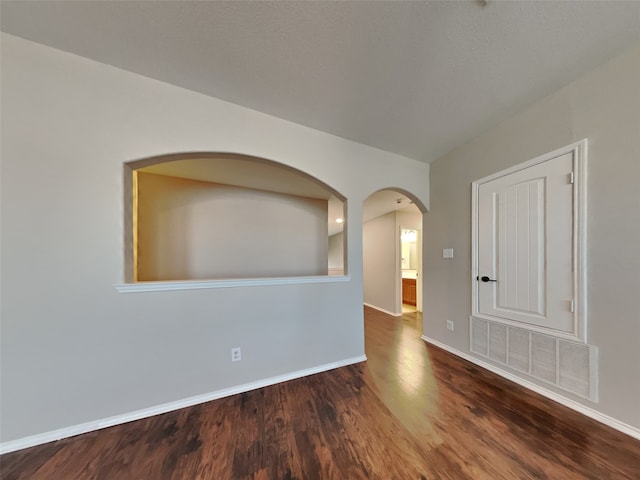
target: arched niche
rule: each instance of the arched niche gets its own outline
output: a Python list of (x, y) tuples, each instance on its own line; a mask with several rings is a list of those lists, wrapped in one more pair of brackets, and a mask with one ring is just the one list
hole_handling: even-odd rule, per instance
[(302, 277), (328, 275), (328, 238), (338, 218), (346, 219), (346, 199), (341, 193), (307, 173), (275, 161), (257, 157), (228, 153), (195, 152), (159, 156), (124, 163), (125, 204), (125, 283)]

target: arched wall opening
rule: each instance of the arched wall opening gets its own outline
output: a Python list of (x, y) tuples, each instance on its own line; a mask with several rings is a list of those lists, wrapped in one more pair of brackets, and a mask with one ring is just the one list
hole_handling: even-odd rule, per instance
[(423, 291), (422, 283), (423, 217), (427, 210), (417, 197), (406, 190), (395, 188), (386, 188), (372, 193), (363, 203), (363, 297), (365, 305), (395, 316), (403, 315), (403, 307), (412, 307), (417, 311), (422, 311)]
[[(126, 163), (124, 167), (125, 219), (125, 279), (126, 283), (322, 276), (329, 276), (329, 238), (338, 228), (342, 230), (346, 216), (346, 198), (327, 184), (302, 171), (272, 160), (240, 154), (197, 152), (158, 156)], [(333, 274), (344, 275), (346, 248), (342, 244), (342, 270)]]

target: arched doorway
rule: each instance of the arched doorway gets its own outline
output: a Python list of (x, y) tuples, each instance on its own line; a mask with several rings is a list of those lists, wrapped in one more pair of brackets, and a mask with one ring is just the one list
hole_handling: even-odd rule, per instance
[(374, 192), (363, 203), (363, 296), (365, 305), (394, 316), (402, 316), (404, 303), (405, 309), (422, 310), (422, 218), (427, 209), (412, 194), (400, 189), (390, 188)]

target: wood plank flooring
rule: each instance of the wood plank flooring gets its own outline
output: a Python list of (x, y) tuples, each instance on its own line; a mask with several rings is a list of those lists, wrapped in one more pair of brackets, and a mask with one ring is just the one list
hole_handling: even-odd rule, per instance
[(640, 442), (554, 403), (437, 348), (425, 344), (420, 338), (420, 314), (406, 314), (400, 319), (365, 308), (367, 362), (327, 372), (119, 426), (0, 456), (1, 479), (154, 479), (429, 479), (472, 480), (527, 479), (640, 479)]

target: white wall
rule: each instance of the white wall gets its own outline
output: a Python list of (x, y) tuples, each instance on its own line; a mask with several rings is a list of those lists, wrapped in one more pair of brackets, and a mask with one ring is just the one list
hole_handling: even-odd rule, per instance
[[(440, 159), (431, 165), (431, 211), (425, 217), (425, 295), (424, 334), (469, 355), (469, 317), (471, 310), (471, 253), (470, 182), (585, 138), (589, 139), (588, 164), (588, 279), (589, 343), (599, 346), (600, 366), (600, 402), (596, 405), (562, 391), (558, 393), (627, 424), (640, 429), (640, 318), (637, 299), (640, 292), (640, 144), (640, 48), (635, 48), (595, 70)], [(441, 259), (441, 248), (455, 248), (456, 258), (449, 260)], [(455, 332), (447, 331), (446, 320), (455, 321)]]
[[(364, 352), (362, 305), (362, 201), (375, 191), (391, 186), (411, 192), (428, 207), (428, 169), (427, 165), (56, 50), (3, 34), (1, 47), (2, 75), (2, 162), (1, 195), (2, 213), (1, 438), (4, 442), (301, 370), (360, 357)], [(350, 281), (143, 293), (120, 294), (111, 286), (124, 280), (123, 163), (159, 155), (192, 152), (232, 152), (275, 160), (311, 174), (343, 194), (348, 199), (348, 240)], [(242, 362), (230, 363), (230, 348), (240, 346), (243, 350)]]
[(342, 232), (333, 235), (328, 238), (328, 267), (330, 274), (344, 274), (344, 233)]
[(399, 238), (396, 228), (396, 216), (395, 211), (363, 223), (363, 265), (364, 303), (395, 315), (402, 313), (399, 309), (398, 288), (400, 274), (399, 265)]
[[(415, 206), (415, 212), (407, 211), (394, 211), (371, 220), (363, 224), (363, 268), (364, 302), (369, 305), (395, 315), (401, 315), (401, 259), (400, 228), (422, 230), (422, 213)], [(419, 290), (418, 295), (421, 304), (422, 294)]]
[(201, 279), (242, 278), (327, 275), (328, 252), (327, 200), (322, 200), (153, 174), (138, 171), (138, 221), (138, 281)]
[(404, 210), (405, 209), (396, 211), (396, 218), (397, 226), (399, 227), (416, 230), (422, 230), (423, 214), (419, 211), (417, 207), (414, 207), (415, 212)]

